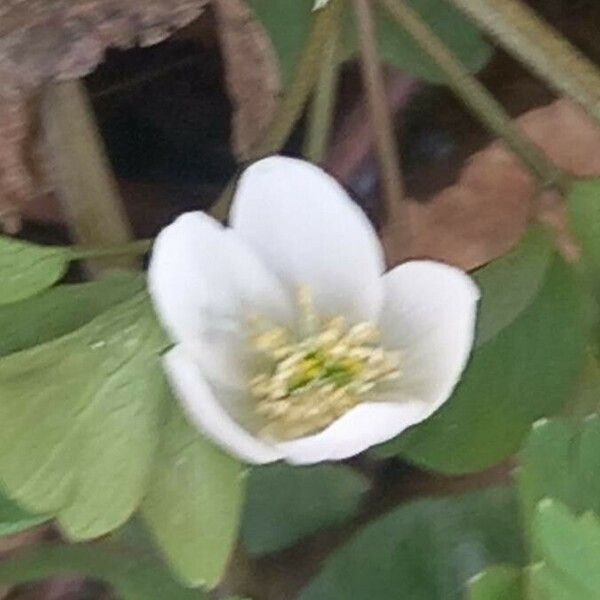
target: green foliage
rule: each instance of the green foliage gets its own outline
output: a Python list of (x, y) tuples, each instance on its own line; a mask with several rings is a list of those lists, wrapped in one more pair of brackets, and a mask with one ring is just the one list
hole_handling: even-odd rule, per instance
[(178, 407), (173, 403), (162, 431), (162, 440), (153, 469), (150, 485), (142, 506), (142, 513), (148, 525), (175, 571), (186, 584), (213, 586), (219, 581), (236, 537), (239, 518), (243, 502), (245, 477), (240, 464), (205, 440), (188, 424)]
[(168, 569), (151, 555), (144, 554), (139, 548), (107, 542), (103, 542), (93, 545), (85, 545), (42, 547), (25, 555), (2, 561), (0, 565), (0, 583), (10, 585), (38, 581), (61, 575), (79, 575), (103, 581), (113, 586), (121, 600), (208, 600), (207, 594), (200, 590), (186, 589), (173, 579)]
[(283, 464), (252, 469), (250, 477), (242, 527), (242, 536), (246, 547), (252, 554), (263, 554), (280, 550), (325, 527), (339, 523), (354, 514), (367, 487), (366, 480), (347, 466), (320, 465), (309, 467), (291, 467)]
[[(218, 582), (235, 539), (244, 490), (240, 464), (218, 451), (186, 423), (167, 387), (159, 362), (161, 353), (168, 344), (154, 316), (140, 275), (118, 274), (93, 283), (66, 285), (44, 290), (61, 277), (72, 254), (66, 249), (41, 247), (2, 238), (0, 242), (0, 271), (2, 278), (0, 304), (0, 481), (8, 496), (0, 496), (0, 535), (8, 535), (55, 517), (65, 534), (74, 541), (98, 537), (120, 526), (143, 504), (144, 513), (171, 564), (188, 585)], [(173, 597), (200, 597), (196, 594)]]
[(49, 287), (62, 278), (68, 266), (69, 256), (67, 249), (58, 247), (44, 247), (0, 236), (0, 272), (2, 276), (0, 288), (0, 305), (18, 301), (33, 295)]
[(577, 514), (588, 509), (600, 513), (600, 418), (596, 415), (586, 420), (578, 430), (563, 420), (544, 420), (536, 423), (521, 453), (517, 479), (526, 519), (530, 522), (538, 504), (546, 496), (561, 502)]
[(521, 569), (515, 567), (503, 566), (494, 566), (484, 571), (471, 579), (468, 585), (468, 600), (525, 600), (523, 588), (523, 578)]
[[(584, 321), (584, 295), (572, 270), (560, 258), (554, 257), (543, 284), (527, 308), (493, 338), (481, 344), (473, 353), (470, 363), (451, 398), (434, 416), (381, 448), (378, 454), (386, 456), (399, 454), (428, 468), (446, 473), (463, 473), (485, 468), (514, 453), (529, 430), (531, 424), (541, 417), (555, 413), (565, 402), (583, 365), (586, 340)], [(493, 310), (493, 303), (488, 301), (487, 310)], [(507, 312), (501, 310), (504, 320)]]
[(389, 600), (394, 597), (416, 600), (457, 600), (463, 597), (463, 587), (466, 581), (485, 566), (497, 561), (520, 563), (522, 557), (516, 501), (511, 487), (498, 487), (479, 492), (440, 499), (418, 501), (401, 507), (366, 527), (344, 547), (327, 560), (321, 573), (300, 596), (300, 600)]
[(542, 600), (598, 600), (600, 593), (600, 522), (597, 516), (590, 512), (578, 517), (573, 514), (563, 505), (556, 501), (547, 499), (541, 502), (537, 509), (533, 523), (534, 535), (537, 551), (544, 562), (532, 568), (531, 584), (533, 598)]
[(144, 289), (144, 278), (139, 275), (121, 273), (111, 275), (101, 280), (89, 283), (58, 286), (22, 301), (0, 306), (0, 357), (47, 342), (72, 332), (90, 321), (104, 311), (132, 297)]
[(572, 186), (568, 198), (568, 212), (571, 227), (576, 236), (581, 248), (582, 256), (582, 266), (598, 299), (600, 296), (600, 179), (576, 180)]
[(516, 600), (599, 600), (599, 572), (600, 523), (597, 516), (600, 507), (600, 417), (592, 416), (576, 427), (561, 419), (545, 420), (536, 423), (520, 455), (520, 464), (517, 474), (518, 487), (525, 525), (527, 526), (533, 565), (520, 574), (513, 568), (498, 567), (475, 578), (471, 583), (469, 600), (501, 600), (514, 597), (502, 594), (504, 588), (514, 594)]
[(533, 301), (544, 283), (554, 255), (548, 234), (540, 228), (532, 227), (518, 245), (510, 252), (476, 271), (472, 275), (482, 292), (482, 296), (478, 311), (476, 342), (476, 348), (492, 339), (515, 320)]
[(12, 535), (33, 527), (42, 523), (50, 518), (43, 515), (34, 515), (25, 511), (18, 505), (0, 493), (0, 537)]
[[(492, 51), (476, 28), (464, 17), (443, 0), (408, 0), (408, 4), (415, 9), (434, 32), (467, 68), (473, 72), (478, 71), (488, 62)], [(377, 11), (377, 33), (381, 58), (390, 65), (431, 83), (445, 83), (446, 77), (405, 31), (382, 11)]]
[(9, 495), (33, 513), (55, 513), (65, 533), (73, 539), (87, 539), (107, 533), (125, 521), (139, 505), (147, 484), (161, 415), (161, 401), (165, 394), (161, 371), (157, 363), (158, 353), (164, 342), (145, 297), (139, 296), (102, 314), (74, 332), (41, 345), (4, 357), (0, 363), (0, 477)]
[[(144, 500), (144, 513), (173, 567), (188, 584), (217, 583), (233, 544), (242, 501), (243, 487), (239, 464), (216, 449), (188, 426), (166, 386), (158, 358), (167, 344), (144, 294), (134, 292), (141, 283), (128, 277), (78, 286), (64, 286), (10, 308), (0, 319), (26, 315), (27, 309), (38, 322), (52, 318), (52, 307), (60, 307), (61, 315), (47, 328), (29, 334), (26, 327), (15, 326), (4, 347), (9, 350), (26, 347), (0, 360), (0, 479), (10, 497), (33, 514), (55, 516), (64, 532), (73, 540), (95, 538), (115, 529), (127, 520)], [(133, 294), (130, 299), (115, 305), (111, 304)], [(63, 316), (62, 309), (72, 313), (70, 317)]]
[[(268, 32), (277, 54), (284, 83), (288, 82), (308, 36), (313, 13), (314, 0), (250, 0), (250, 4), (256, 16)], [(442, 0), (410, 0), (409, 2), (425, 19), (430, 26), (471, 70), (477, 71), (485, 64), (490, 55), (490, 49), (476, 29), (469, 22)], [(437, 68), (404, 31), (379, 10), (377, 16), (378, 35), (381, 57), (389, 64), (428, 81), (438, 83), (443, 82), (444, 78)], [(356, 42), (353, 30), (352, 16), (349, 9), (345, 24), (345, 57), (350, 58), (356, 51)]]

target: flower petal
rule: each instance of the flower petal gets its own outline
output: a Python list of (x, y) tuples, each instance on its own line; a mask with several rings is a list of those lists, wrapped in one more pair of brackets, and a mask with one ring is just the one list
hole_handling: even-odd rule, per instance
[(196, 358), (202, 362), (207, 376), (221, 383), (238, 385), (245, 381), (243, 348), (239, 346), (247, 333), (245, 320), (253, 314), (262, 314), (277, 323), (291, 323), (293, 319), (290, 300), (277, 278), (266, 269), (261, 262), (232, 231), (224, 228), (215, 220), (199, 211), (183, 215), (161, 232), (155, 243), (148, 274), (150, 292), (159, 317), (174, 341), (186, 343), (197, 350)]
[(461, 270), (441, 263), (430, 261), (411, 261), (395, 268), (384, 276), (385, 300), (380, 323), (383, 344), (389, 348), (401, 350), (401, 378), (397, 384), (403, 395), (425, 402), (429, 407), (423, 419), (431, 414), (449, 398), (466, 364), (473, 344), (479, 291), (472, 279)]
[(238, 184), (231, 213), (232, 226), (289, 288), (295, 290), (300, 286), (307, 285), (312, 289), (317, 310), (324, 316), (343, 315), (357, 321), (376, 319), (381, 307), (383, 292), (380, 277), (384, 269), (382, 250), (375, 232), (364, 214), (352, 201), (343, 189), (331, 176), (310, 163), (296, 159), (274, 156), (256, 162), (244, 172)]
[(359, 404), (320, 433), (295, 440), (276, 444), (278, 451), (284, 454), (284, 460), (293, 464), (310, 464), (327, 460), (341, 460), (355, 455), (364, 451), (370, 447), (393, 438), (412, 425), (422, 420), (426, 405), (421, 402), (407, 400), (403, 402), (376, 401)]
[(245, 429), (235, 420), (218, 400), (218, 396), (203, 378), (199, 366), (192, 355), (182, 346), (178, 344), (164, 356), (164, 366), (169, 380), (187, 415), (200, 431), (218, 445), (241, 460), (254, 464), (263, 464), (279, 460), (282, 456), (276, 449), (253, 435)]

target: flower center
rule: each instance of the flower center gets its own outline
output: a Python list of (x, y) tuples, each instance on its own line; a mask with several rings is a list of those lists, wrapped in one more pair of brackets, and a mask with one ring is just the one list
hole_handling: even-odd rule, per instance
[(363, 400), (366, 393), (372, 390), (378, 383), (399, 378), (399, 353), (386, 350), (379, 346), (379, 332), (373, 323), (363, 322), (350, 326), (342, 316), (323, 321), (315, 310), (309, 288), (302, 288), (297, 296), (300, 316), (299, 333), (280, 327), (263, 328), (252, 339), (252, 348), (267, 358), (269, 367), (252, 379), (250, 389), (256, 401), (256, 412), (269, 423), (260, 434), (277, 439), (293, 439), (321, 431)]

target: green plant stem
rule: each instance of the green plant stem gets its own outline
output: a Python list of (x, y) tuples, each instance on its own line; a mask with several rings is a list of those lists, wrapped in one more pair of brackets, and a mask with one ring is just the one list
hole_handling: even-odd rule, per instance
[[(96, 126), (95, 119), (83, 84), (77, 80), (50, 84), (44, 91), (42, 99), (42, 120), (52, 163), (51, 175), (61, 204), (77, 242), (85, 246), (112, 246), (126, 243), (131, 240), (132, 234), (101, 138)], [(114, 266), (131, 268), (137, 266), (136, 260), (131, 257), (120, 257), (87, 263), (92, 273)]]
[[(336, 30), (341, 22), (344, 0), (331, 0), (327, 6), (315, 12), (309, 37), (294, 71), (292, 80), (285, 92), (275, 114), (262, 139), (249, 153), (250, 160), (255, 160), (280, 150), (288, 138), (301, 114), (311, 92), (318, 78), (324, 50), (331, 35), (335, 35)], [(227, 218), (236, 183), (235, 179), (231, 180), (208, 212), (216, 219), (223, 221)]]
[(568, 189), (569, 185), (568, 176), (557, 167), (551, 164), (541, 150), (527, 138), (523, 136), (513, 124), (509, 115), (481, 83), (474, 78), (463, 65), (445, 46), (415, 11), (402, 0), (379, 0), (390, 15), (417, 43), (429, 56), (446, 76), (448, 84), (456, 94), (483, 124), (503, 141), (522, 161), (537, 178), (543, 187), (554, 187), (565, 193)]
[(292, 80), (285, 92), (276, 112), (261, 141), (251, 150), (250, 155), (252, 159), (257, 159), (281, 149), (301, 115), (307, 100), (319, 76), (319, 68), (323, 59), (323, 53), (329, 38), (342, 19), (343, 0), (331, 0), (326, 7), (315, 12), (309, 37), (300, 57), (293, 74)]
[(67, 248), (70, 260), (80, 260), (82, 259), (127, 256), (131, 256), (142, 255), (148, 252), (152, 247), (155, 239), (144, 239), (137, 240), (123, 244), (103, 247), (84, 247), (74, 246)]
[(314, 90), (308, 118), (308, 122), (304, 149), (303, 153), (307, 159), (317, 163), (321, 163), (325, 156), (331, 132), (336, 95), (339, 78), (339, 59), (338, 55), (340, 22), (332, 23), (330, 35), (327, 39), (323, 51), (323, 56), (319, 71), (318, 80)]
[(484, 29), (488, 31), (499, 44), (543, 78), (558, 92), (564, 94), (580, 104), (594, 118), (600, 123), (600, 73), (594, 64), (583, 55), (551, 26), (540, 18), (534, 11), (519, 0), (449, 0), (452, 4), (469, 16)]
[(399, 209), (403, 205), (404, 187), (400, 167), (400, 158), (394, 134), (393, 122), (387, 101), (382, 67), (379, 59), (375, 25), (369, 0), (353, 0), (355, 23), (359, 41), (361, 70), (371, 124), (374, 133), (376, 152), (379, 165), (383, 200), (382, 207), (384, 220), (388, 220), (393, 215), (397, 218)]

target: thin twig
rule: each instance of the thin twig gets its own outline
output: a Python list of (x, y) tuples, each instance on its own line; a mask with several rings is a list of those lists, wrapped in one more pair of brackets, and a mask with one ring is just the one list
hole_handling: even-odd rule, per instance
[[(301, 115), (310, 94), (318, 78), (320, 65), (324, 48), (333, 31), (337, 28), (342, 17), (343, 0), (331, 0), (327, 6), (314, 13), (313, 22), (310, 34), (296, 67), (291, 81), (284, 94), (273, 118), (262, 138), (249, 153), (250, 159), (255, 160), (280, 150), (288, 138)], [(235, 179), (227, 185), (209, 211), (212, 216), (219, 220), (225, 220), (228, 214), (235, 187)]]
[(359, 40), (361, 69), (371, 124), (374, 133), (376, 152), (379, 165), (383, 198), (382, 208), (384, 221), (394, 215), (399, 218), (398, 212), (403, 204), (404, 188), (400, 167), (400, 158), (394, 134), (394, 128), (387, 100), (383, 73), (378, 54), (375, 26), (369, 0), (353, 0), (355, 19), (355, 24)]
[[(48, 150), (52, 165), (50, 176), (54, 178), (55, 188), (76, 240), (80, 245), (97, 247), (120, 245), (131, 241), (132, 234), (114, 178), (104, 148), (84, 86), (79, 80), (51, 84), (45, 89), (42, 100), (42, 119), (48, 145)], [(129, 255), (92, 262), (87, 265), (96, 272), (104, 267), (135, 267), (138, 261)]]
[(154, 242), (153, 238), (148, 239), (142, 239), (117, 245), (98, 247), (89, 247), (71, 246), (67, 248), (70, 260), (79, 260), (93, 258), (132, 256), (137, 256), (145, 254), (151, 249)]
[(534, 11), (519, 0), (450, 0), (452, 4), (461, 10), (490, 33), (497, 42), (549, 83), (556, 91), (568, 96), (581, 105), (596, 121), (600, 122), (600, 73), (596, 66), (550, 25), (541, 19)]
[(313, 23), (309, 37), (294, 71), (292, 81), (286, 90), (274, 116), (262, 139), (251, 151), (251, 158), (257, 159), (279, 150), (287, 140), (294, 126), (300, 117), (307, 100), (318, 78), (320, 65), (323, 58), (323, 52), (328, 39), (341, 20), (343, 4), (343, 0), (331, 0), (325, 8), (314, 12)]
[(419, 15), (402, 0), (379, 0), (394, 20), (407, 32), (435, 63), (445, 75), (448, 84), (456, 94), (483, 124), (502, 140), (522, 161), (539, 180), (542, 186), (556, 188), (565, 193), (568, 189), (568, 178), (566, 174), (549, 162), (543, 152), (514, 126), (509, 115), (480, 82), (471, 75), (465, 67), (451, 52), (432, 31)]
[(315, 87), (308, 117), (308, 121), (305, 141), (304, 154), (307, 159), (317, 163), (323, 162), (330, 137), (337, 89), (339, 80), (340, 70), (339, 55), (338, 57), (340, 22), (333, 24), (330, 35), (327, 39), (325, 45), (317, 83)]
[[(368, 122), (368, 111), (364, 98), (360, 98), (352, 109), (341, 120), (331, 145), (326, 163), (326, 167), (331, 174), (343, 183), (349, 183), (354, 173), (360, 168), (372, 151), (373, 143), (373, 133)], [(394, 71), (389, 74), (386, 83), (386, 100), (393, 117), (398, 113), (404, 111), (415, 94), (420, 88), (421, 84), (414, 78), (399, 71)]]

